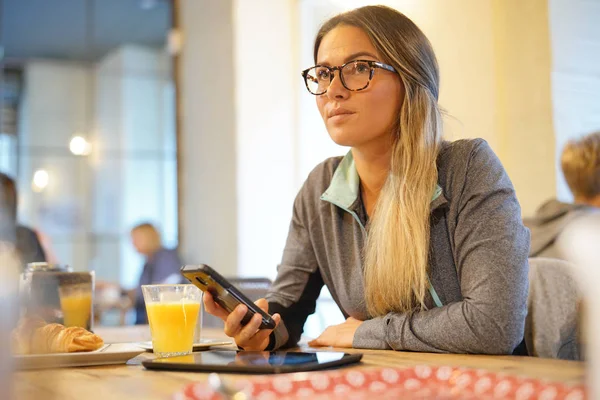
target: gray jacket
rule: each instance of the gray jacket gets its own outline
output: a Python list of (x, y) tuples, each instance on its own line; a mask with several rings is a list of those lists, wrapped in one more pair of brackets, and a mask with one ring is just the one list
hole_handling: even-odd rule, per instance
[(580, 217), (584, 217), (598, 211), (592, 207), (578, 204), (564, 203), (555, 199), (551, 199), (545, 203), (538, 209), (533, 217), (524, 219), (525, 226), (529, 228), (531, 233), (531, 240), (530, 257), (545, 257), (562, 259), (566, 259), (561, 250), (559, 244), (561, 235), (566, 228), (574, 221)]
[[(355, 333), (353, 347), (433, 352), (510, 354), (522, 340), (527, 309), (529, 233), (521, 222), (521, 211), (512, 185), (499, 160), (483, 139), (444, 142), (438, 158), (438, 190), (431, 203), (431, 228), (429, 277), (434, 290), (426, 297), (427, 310), (373, 317), (367, 313), (364, 300), (362, 253), (366, 235), (366, 216), (360, 196), (359, 179), (351, 154), (326, 160), (312, 171), (295, 200), (290, 230), (277, 277), (267, 297), (270, 313), (280, 313), (283, 321), (271, 336), (269, 349), (295, 345), (300, 338), (306, 319), (314, 310), (321, 288), (325, 284), (344, 315), (364, 321)], [(442, 307), (436, 307), (435, 297), (439, 297)]]
[(528, 353), (536, 357), (576, 360), (582, 359), (582, 350), (579, 341), (581, 336), (580, 327), (580, 304), (581, 296), (575, 275), (575, 266), (562, 260), (547, 258), (531, 258), (529, 263), (530, 267), (530, 286), (528, 302), (528, 312), (525, 328), (525, 337)]

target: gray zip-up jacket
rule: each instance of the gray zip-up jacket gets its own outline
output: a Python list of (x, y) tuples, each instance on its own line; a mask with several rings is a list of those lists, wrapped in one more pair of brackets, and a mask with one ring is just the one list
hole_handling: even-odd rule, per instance
[(283, 320), (271, 335), (269, 349), (296, 345), (300, 338), (306, 318), (313, 313), (321, 288), (325, 284), (344, 315), (364, 321), (356, 331), (353, 342), (355, 348), (387, 349), (432, 352), (510, 354), (522, 340), (527, 309), (529, 233), (521, 221), (521, 211), (512, 185), (499, 160), (483, 139), (444, 142), (438, 158), (438, 189), (431, 203), (431, 230), (429, 275), (432, 286), (426, 298), (427, 310), (373, 317), (367, 313), (364, 298), (362, 253), (366, 235), (366, 217), (360, 196), (359, 179), (351, 153), (343, 157), (330, 158), (319, 165), (311, 172), (295, 200), (290, 230), (277, 277), (267, 297), (270, 313), (280, 313)]
[(555, 199), (551, 199), (546, 202), (538, 209), (533, 217), (524, 219), (524, 225), (530, 230), (531, 238), (530, 257), (544, 257), (562, 259), (568, 259), (561, 249), (561, 244), (562, 234), (565, 230), (569, 226), (580, 218), (585, 218), (600, 211), (593, 207), (580, 204), (563, 203)]

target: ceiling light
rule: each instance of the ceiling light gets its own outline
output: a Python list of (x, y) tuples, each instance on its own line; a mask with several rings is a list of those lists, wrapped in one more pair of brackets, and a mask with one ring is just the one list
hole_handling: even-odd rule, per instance
[(74, 155), (81, 156), (89, 155), (91, 151), (91, 144), (84, 138), (80, 136), (74, 136), (71, 140), (69, 144), (69, 149)]
[(40, 192), (44, 190), (47, 186), (49, 182), (49, 175), (47, 171), (42, 169), (35, 171), (32, 182), (32, 189), (36, 192)]

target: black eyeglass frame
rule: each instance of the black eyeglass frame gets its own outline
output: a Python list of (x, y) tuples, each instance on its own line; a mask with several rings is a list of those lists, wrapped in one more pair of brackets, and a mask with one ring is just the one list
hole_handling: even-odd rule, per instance
[[(374, 75), (375, 69), (379, 68), (396, 73), (396, 69), (392, 66), (378, 61), (357, 59), (358, 60), (352, 60), (347, 62), (342, 65), (332, 67), (320, 64), (313, 66), (302, 71), (301, 74), (304, 80), (307, 90), (314, 95), (321, 95), (327, 92), (333, 80), (335, 71), (337, 70), (343, 87), (351, 91), (360, 91), (366, 89), (369, 85)], [(369, 79), (364, 87), (357, 89), (351, 89), (347, 87), (343, 76), (342, 69), (348, 65), (357, 62), (363, 62), (368, 64), (370, 68)], [(326, 68), (330, 74), (330, 83), (324, 91), (320, 93), (313, 93), (310, 89), (308, 83), (308, 71), (318, 67)]]

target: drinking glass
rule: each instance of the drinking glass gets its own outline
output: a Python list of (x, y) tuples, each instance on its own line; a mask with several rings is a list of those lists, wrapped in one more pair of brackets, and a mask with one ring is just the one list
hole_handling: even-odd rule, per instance
[(154, 354), (160, 357), (164, 357), (186, 355), (192, 352), (195, 333), (201, 309), (202, 292), (196, 286), (189, 284), (162, 284), (158, 285), (141, 285), (150, 327)]

